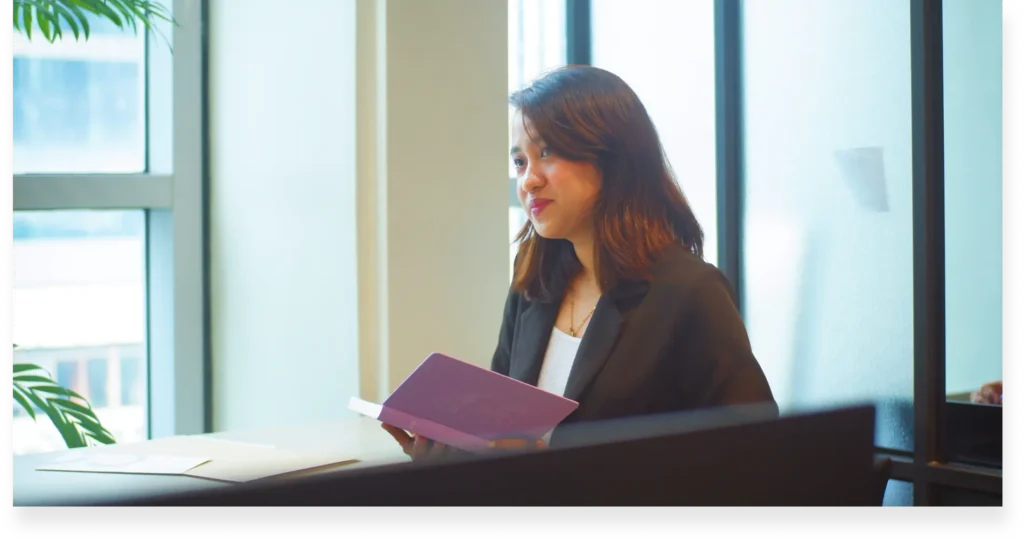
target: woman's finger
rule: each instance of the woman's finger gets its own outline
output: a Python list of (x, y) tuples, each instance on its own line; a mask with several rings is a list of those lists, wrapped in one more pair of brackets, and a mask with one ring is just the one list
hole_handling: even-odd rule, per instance
[(512, 449), (525, 448), (526, 444), (524, 440), (512, 438), (503, 438), (492, 441), (489, 445), (491, 448), (502, 449)]
[(534, 441), (518, 438), (502, 438), (490, 442), (489, 447), (497, 449), (516, 449), (539, 448), (543, 448), (547, 445), (541, 440)]
[(417, 435), (413, 435), (413, 458), (421, 458), (428, 455), (432, 445), (432, 441), (427, 438)]
[(382, 427), (391, 435), (408, 455), (410, 452), (410, 448), (413, 443), (413, 438), (405, 431), (401, 429), (385, 423), (382, 423)]

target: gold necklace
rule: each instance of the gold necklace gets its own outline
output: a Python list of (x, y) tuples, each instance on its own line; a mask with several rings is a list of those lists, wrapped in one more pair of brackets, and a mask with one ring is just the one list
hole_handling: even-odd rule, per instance
[(578, 332), (579, 332), (596, 310), (596, 305), (583, 319), (580, 323), (579, 327), (576, 327), (574, 322), (575, 318), (575, 302), (574, 298), (570, 298), (570, 318), (569, 335), (572, 337), (577, 337)]

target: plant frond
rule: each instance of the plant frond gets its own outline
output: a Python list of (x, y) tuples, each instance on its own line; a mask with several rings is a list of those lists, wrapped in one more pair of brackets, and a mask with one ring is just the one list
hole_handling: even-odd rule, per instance
[(99, 444), (115, 444), (115, 438), (102, 424), (86, 398), (74, 391), (63, 387), (53, 381), (52, 377), (44, 368), (31, 364), (14, 364), (14, 398), (29, 414), (32, 418), (36, 420), (35, 409), (44, 412), (54, 425), (69, 448), (89, 446), (92, 441)]
[(13, 397), (34, 421), (36, 418), (35, 413), (35, 409), (30, 403), (25, 391), (25, 390), (15, 383), (13, 389)]
[(82, 38), (88, 40), (90, 36), (90, 26), (88, 20), (90, 15), (106, 19), (123, 31), (130, 30), (137, 35), (141, 26), (144, 31), (154, 31), (172, 50), (170, 41), (159, 28), (161, 22), (177, 25), (168, 7), (161, 3), (145, 0), (14, 0), (13, 4), (14, 30), (23, 33), (31, 41), (34, 28), (38, 29), (48, 41), (52, 42), (63, 37), (64, 28), (70, 29), (76, 40)]

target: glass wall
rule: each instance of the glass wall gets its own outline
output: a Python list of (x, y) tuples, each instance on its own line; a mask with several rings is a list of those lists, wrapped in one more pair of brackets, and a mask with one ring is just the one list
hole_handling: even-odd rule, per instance
[[(1002, 365), (1002, 15), (1000, 2), (993, 0), (943, 0), (943, 52), (946, 298), (946, 392), (955, 400), (980, 400), (992, 404), (1001, 393)], [(983, 385), (1000, 381), (999, 390), (979, 396)]]
[(779, 0), (743, 3), (743, 49), (745, 165), (743, 232), (744, 311), (754, 350), (783, 409), (872, 401), (879, 406), (877, 445), (909, 450), (913, 441), (913, 284), (910, 29), (908, 3), (888, 0)]

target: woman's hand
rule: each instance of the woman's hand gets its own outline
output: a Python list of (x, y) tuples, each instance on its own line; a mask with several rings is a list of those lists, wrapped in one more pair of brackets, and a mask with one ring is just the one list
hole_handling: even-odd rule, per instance
[(986, 383), (978, 390), (971, 393), (971, 402), (979, 404), (1002, 405), (1002, 381)]
[[(416, 461), (425, 459), (442, 457), (457, 452), (457, 450), (442, 444), (417, 435), (410, 435), (404, 430), (386, 423), (382, 423), (382, 428), (388, 432), (402, 448), (406, 455)], [(515, 438), (504, 438), (489, 442), (488, 448), (502, 450), (541, 449), (547, 447), (544, 441)]]
[(510, 450), (535, 449), (542, 449), (547, 447), (547, 444), (542, 440), (532, 440), (516, 438), (505, 438), (489, 442), (489, 447), (493, 449)]
[(410, 435), (404, 430), (383, 422), (382, 427), (390, 434), (402, 448), (404, 453), (415, 461), (430, 458), (437, 458), (451, 453), (453, 449), (441, 443), (433, 441), (418, 435)]

